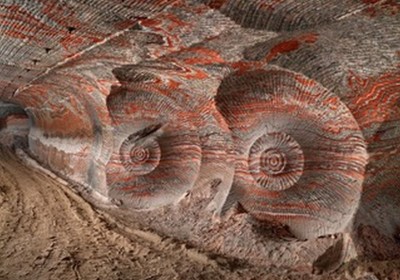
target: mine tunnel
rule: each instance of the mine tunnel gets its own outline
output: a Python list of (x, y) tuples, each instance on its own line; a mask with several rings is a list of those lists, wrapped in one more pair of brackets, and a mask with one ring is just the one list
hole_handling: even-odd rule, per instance
[(0, 279), (138, 279), (315, 279), (400, 280), (400, 2), (395, 0), (30, 0), (0, 0)]
[(28, 145), (28, 139), (29, 129), (31, 125), (30, 120), (25, 110), (17, 105), (13, 104), (0, 102), (0, 137), (2, 145), (5, 145), (15, 150), (17, 148), (23, 149), (27, 149)]

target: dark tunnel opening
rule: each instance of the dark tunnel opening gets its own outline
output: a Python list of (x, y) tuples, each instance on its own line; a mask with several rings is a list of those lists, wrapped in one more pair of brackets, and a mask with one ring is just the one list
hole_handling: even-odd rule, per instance
[(20, 106), (16, 104), (4, 102), (0, 101), (0, 145), (8, 147), (14, 150), (18, 148), (26, 150), (28, 147), (28, 136), (31, 124), (30, 118), (24, 109)]

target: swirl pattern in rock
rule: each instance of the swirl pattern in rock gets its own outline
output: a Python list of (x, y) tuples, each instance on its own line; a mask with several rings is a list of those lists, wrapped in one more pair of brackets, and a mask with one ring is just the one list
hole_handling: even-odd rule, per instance
[(236, 146), (237, 160), (233, 191), (244, 208), (258, 220), (276, 221), (288, 225), (293, 233), (300, 238), (308, 238), (342, 231), (347, 225), (357, 209), (367, 157), (365, 144), (357, 123), (348, 109), (337, 97), (316, 82), (300, 74), (277, 68), (267, 68), (234, 75), (225, 79), (221, 85), (217, 99), (217, 105), (231, 128)]
[(205, 208), (215, 214), (220, 211), (231, 188), (234, 170), (230, 132), (224, 120), (215, 107), (213, 98), (217, 91), (219, 81), (211, 77), (207, 73), (192, 65), (180, 62), (159, 60), (144, 62), (140, 64), (116, 68), (113, 72), (122, 85), (113, 89), (106, 102), (111, 116), (114, 129), (114, 151), (107, 166), (107, 180), (109, 187), (109, 195), (136, 209), (153, 209), (176, 202), (190, 194), (190, 203), (194, 203), (193, 208)]
[(120, 148), (120, 153), (121, 161), (127, 171), (132, 173), (136, 175), (144, 175), (149, 173), (153, 171), (158, 165), (160, 161), (161, 155), (161, 149), (158, 143), (155, 139), (141, 138), (145, 131), (140, 131), (129, 136), (122, 144)]
[(304, 164), (304, 157), (302, 149), (295, 139), (283, 132), (270, 132), (263, 135), (255, 141), (249, 152), (249, 170), (250, 172), (261, 187), (274, 191), (278, 191), (287, 189), (294, 185), (302, 175)]
[[(202, 148), (196, 123), (198, 122), (199, 116), (192, 105), (186, 102), (189, 95), (180, 89), (169, 86), (173, 81), (167, 71), (175, 72), (176, 70), (165, 65), (160, 69), (155, 68), (150, 70), (146, 67), (134, 67), (127, 78), (128, 82), (120, 88), (116, 88), (109, 97), (107, 101), (115, 129), (114, 146), (114, 152), (107, 168), (108, 183), (110, 191), (110, 196), (138, 209), (146, 209), (163, 206), (177, 201), (185, 195), (194, 185), (199, 175), (202, 156)], [(166, 82), (170, 79), (170, 83)]]
[[(395, 235), (400, 225), (400, 215), (392, 215), (399, 212), (400, 198), (398, 194), (400, 183), (398, 177), (399, 163), (398, 156), (399, 138), (398, 123), (399, 119), (398, 104), (399, 72), (400, 58), (398, 48), (400, 43), (398, 35), (400, 31), (399, 14), (400, 5), (394, 1), (377, 1), (373, 9), (366, 10), (356, 16), (347, 18), (327, 26), (321, 26), (301, 32), (286, 33), (266, 42), (257, 44), (245, 51), (245, 57), (252, 61), (263, 61), (283, 68), (302, 73), (317, 81), (327, 88), (331, 89), (350, 110), (358, 124), (366, 142), (369, 158), (362, 189), (362, 196), (354, 223), (355, 229), (360, 225), (367, 225), (378, 228), (380, 232), (391, 237)], [(354, 48), (355, 43), (358, 47)]]
[[(313, 239), (318, 235), (351, 231), (358, 253), (371, 256), (382, 253), (382, 259), (400, 255), (400, 245), (395, 248), (400, 226), (399, 172), (400, 168), (399, 65), (400, 4), (395, 0), (340, 0), (336, 1), (254, 0), (77, 0), (31, 1), (13, 0), (0, 3), (0, 70), (0, 100), (18, 107), (0, 106), (0, 143), (15, 147), (22, 147), (42, 165), (78, 185), (82, 183), (84, 192), (94, 196), (103, 195), (118, 213), (166, 235), (185, 241), (203, 249), (256, 264), (303, 268), (323, 263), (339, 251), (343, 242), (329, 238)], [(367, 244), (375, 229), (393, 241), (382, 246)], [(308, 241), (286, 242), (287, 231), (270, 221), (287, 224), (295, 235)], [(231, 202), (244, 206), (234, 208)]]

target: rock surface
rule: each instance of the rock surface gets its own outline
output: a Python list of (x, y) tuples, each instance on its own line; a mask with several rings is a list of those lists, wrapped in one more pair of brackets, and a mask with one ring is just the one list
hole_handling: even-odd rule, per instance
[[(289, 269), (303, 275), (340, 269), (342, 264), (358, 258), (367, 261), (391, 261), (400, 257), (400, 6), (397, 0), (296, 1), (292, 0), (116, 0), (24, 1), (12, 0), (0, 4), (0, 143), (15, 151), (21, 149), (42, 166), (75, 185), (83, 197), (115, 219), (116, 224), (129, 228), (133, 225), (151, 230), (212, 254), (265, 268)], [(11, 168), (22, 168), (15, 162), (4, 171), (7, 190), (16, 188), (15, 203), (3, 204), (11, 220), (4, 228), (4, 247), (16, 244), (8, 230), (22, 218), (12, 218), (19, 210), (17, 195), (24, 195), (25, 185), (37, 184), (34, 177), (18, 180)], [(32, 207), (48, 208), (44, 213), (55, 211), (57, 196), (38, 189), (38, 196), (25, 195)], [(89, 234), (103, 234), (107, 229), (93, 220), (93, 209), (86, 210), (84, 201), (80, 200), (84, 221), (100, 229), (95, 231), (81, 229)], [(40, 216), (49, 223), (62, 218)], [(70, 219), (71, 228), (83, 226)], [(60, 240), (79, 231), (68, 231)], [(103, 239), (100, 246), (114, 246)], [(5, 158), (13, 158), (3, 151)]]
[(0, 148), (0, 231), (0, 279), (8, 280), (21, 279), (119, 279), (123, 280), (134, 279), (270, 279), (327, 279), (397, 279), (399, 275), (400, 261), (352, 261), (333, 274), (329, 275), (312, 275), (280, 268), (252, 265), (244, 260), (226, 258), (205, 252), (143, 228), (138, 224), (131, 221), (127, 224), (106, 207), (95, 208), (80, 196), (76, 186), (71, 185), (38, 167), (30, 158), (18, 158), (10, 149)]

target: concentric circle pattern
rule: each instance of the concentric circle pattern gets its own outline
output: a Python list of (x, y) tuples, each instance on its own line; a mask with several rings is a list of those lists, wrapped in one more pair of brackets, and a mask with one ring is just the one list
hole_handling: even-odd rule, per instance
[(151, 172), (158, 166), (161, 156), (161, 151), (159, 145), (155, 139), (149, 139), (137, 141), (137, 134), (133, 134), (124, 141), (121, 146), (120, 151), (120, 155), (121, 161), (125, 167), (126, 171), (130, 172), (136, 175), (143, 175), (147, 174)]
[[(36, 163), (67, 181), (87, 199), (102, 208), (107, 207), (124, 228), (132, 222), (166, 237), (178, 240), (208, 253), (242, 261), (261, 268), (258, 279), (280, 267), (318, 272), (336, 268), (343, 261), (352, 257), (388, 259), (389, 255), (400, 258), (400, 132), (400, 0), (103, 0), (11, 0), (0, 3), (0, 155), (12, 159), (1, 149), (2, 144), (15, 151), (29, 166), (38, 167)], [(0, 177), (0, 228), (6, 224), (11, 236), (27, 233), (21, 226), (17, 228), (2, 214), (9, 204), (14, 210), (25, 203), (12, 186), (3, 186)], [(0, 251), (0, 279), (16, 273), (22, 251), (14, 248), (17, 243), (6, 241)], [(54, 264), (48, 261), (25, 275), (26, 279), (49, 279), (46, 264)], [(39, 202), (39, 195), (52, 202), (53, 194), (46, 185), (26, 201)], [(18, 218), (41, 213), (42, 205), (31, 204), (32, 211), (18, 211)], [(179, 271), (165, 265), (169, 276), (154, 268), (158, 278), (176, 278)], [(84, 220), (99, 230), (91, 208), (85, 206), (89, 211)], [(25, 257), (29, 266), (39, 251), (30, 246), (25, 247), (34, 253)], [(133, 276), (119, 273), (111, 262), (111, 274), (126, 279)], [(112, 242), (124, 249), (126, 239), (114, 237)], [(288, 230), (300, 240), (287, 241)], [(136, 264), (122, 261), (123, 269), (127, 265), (135, 269)], [(73, 273), (94, 271), (87, 267)], [(338, 234), (340, 238), (329, 238), (328, 234)], [(65, 201), (70, 209), (71, 200), (69, 196)], [(30, 183), (21, 177), (21, 184)]]
[(285, 155), (282, 154), (280, 150), (274, 149), (268, 149), (262, 153), (260, 161), (260, 168), (268, 174), (273, 175), (279, 174), (283, 172), (285, 168), (286, 164), (286, 159)]
[[(190, 96), (196, 94), (182, 85), (187, 82), (185, 73), (193, 74), (185, 69), (176, 65), (164, 65), (148, 63), (139, 67), (130, 67), (118, 69), (114, 72), (126, 85), (116, 88), (108, 98), (107, 102), (114, 126), (114, 152), (107, 167), (107, 180), (109, 188), (109, 195), (136, 209), (153, 209), (177, 202), (196, 186), (208, 185), (212, 182), (229, 176), (228, 180), (224, 180), (217, 188), (222, 191), (217, 196), (209, 198), (210, 207), (217, 211), (221, 208), (230, 189), (233, 176), (233, 163), (229, 168), (224, 167), (228, 161), (228, 156), (224, 149), (228, 146), (226, 141), (228, 132), (222, 132), (218, 122), (208, 113), (211, 108), (216, 116), (218, 112), (210, 106), (211, 100), (201, 96)], [(170, 85), (182, 84), (179, 88)], [(222, 176), (220, 170), (225, 172)]]
[[(195, 126), (190, 121), (183, 118), (177, 119), (183, 109), (179, 103), (149, 87), (143, 89), (139, 83), (132, 83), (131, 88), (123, 88), (109, 97), (108, 103), (115, 125), (115, 134), (114, 153), (107, 167), (107, 179), (109, 187), (109, 195), (115, 199), (118, 199), (136, 209), (149, 209), (169, 204), (181, 198), (194, 184), (198, 176), (202, 155), (202, 151), (198, 134)], [(129, 115), (124, 114), (129, 111)]]
[(250, 150), (249, 161), (249, 170), (259, 185), (268, 190), (282, 190), (287, 189), (294, 185), (302, 175), (304, 164), (304, 157), (300, 146), (291, 136), (281, 132), (272, 132), (263, 135), (255, 141)]
[(357, 124), (347, 107), (335, 96), (316, 82), (300, 74), (277, 68), (269, 68), (246, 72), (226, 78), (221, 85), (216, 101), (218, 107), (230, 126), (236, 145), (237, 162), (234, 183), (235, 192), (240, 195), (239, 202), (255, 218), (265, 221), (275, 221), (289, 225), (293, 233), (301, 239), (342, 231), (353, 216), (359, 202), (367, 156), (364, 140)]
[(149, 157), (149, 152), (147, 149), (140, 147), (133, 147), (131, 151), (131, 157), (132, 161), (134, 164), (139, 163), (145, 162)]

